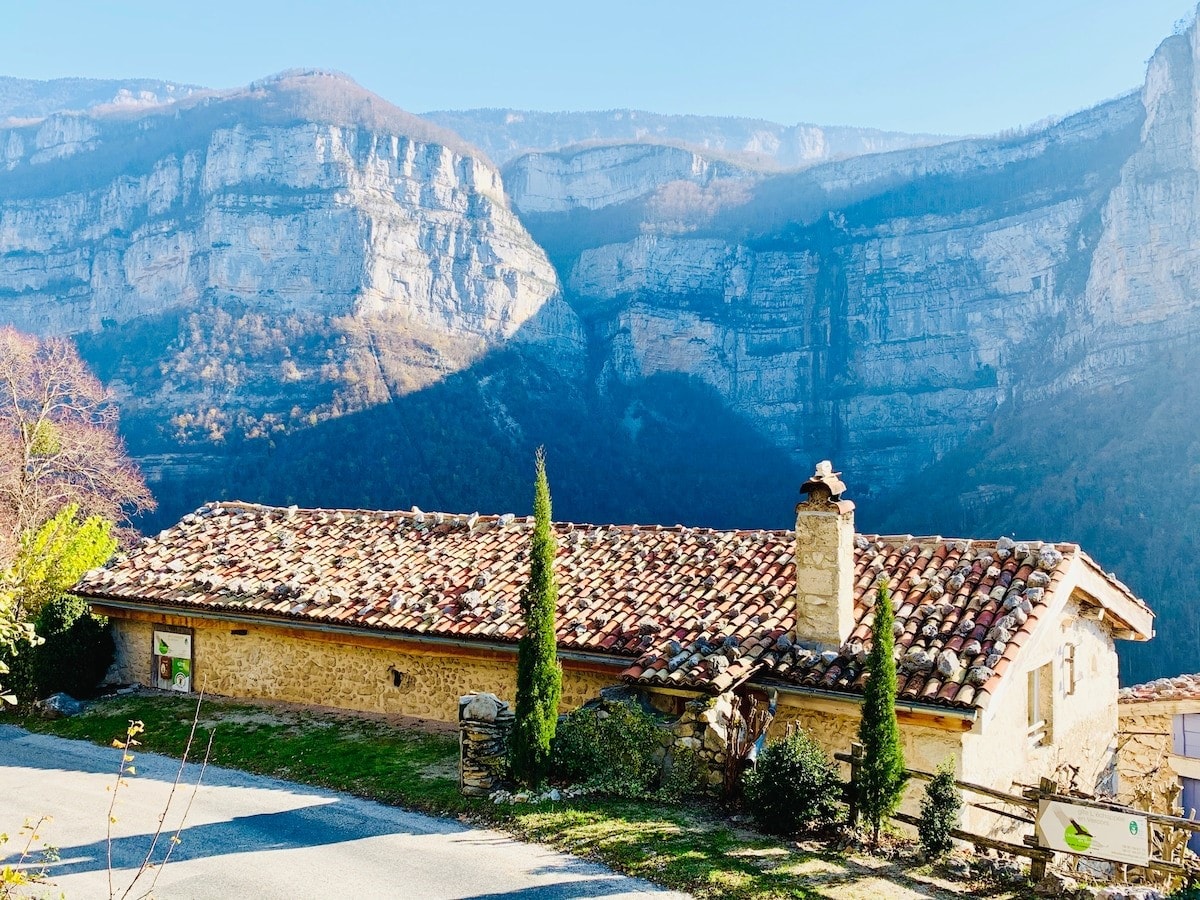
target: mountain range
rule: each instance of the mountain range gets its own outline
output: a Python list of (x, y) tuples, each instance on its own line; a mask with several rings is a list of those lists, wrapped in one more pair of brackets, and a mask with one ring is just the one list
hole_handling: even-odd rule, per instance
[(1158, 609), (1160, 637), (1122, 655), (1126, 680), (1195, 669), (1200, 616), (1189, 590), (1200, 578), (1193, 540), (1200, 503), (1200, 431), (1195, 423), (1200, 144), (1192, 125), (1200, 113), (1194, 75), (1200, 40), (1194, 26), (1159, 46), (1140, 90), (1031, 130), (965, 139), (636, 112), (540, 113), (493, 109), (410, 115), (337, 73), (298, 69), (228, 92), (157, 82), (0, 82), (0, 319), (36, 333), (70, 335), (122, 405), (122, 429), (161, 503), (151, 529), (210, 499), (236, 497), (276, 504), (527, 511), (533, 448), (546, 445), (558, 518), (786, 528), (798, 488), (817, 459), (832, 458), (845, 473), (861, 530), (1076, 540)]

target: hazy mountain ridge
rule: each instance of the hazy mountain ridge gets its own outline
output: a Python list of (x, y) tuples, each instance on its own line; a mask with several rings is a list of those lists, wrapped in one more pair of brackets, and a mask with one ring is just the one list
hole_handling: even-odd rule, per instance
[(43, 118), (56, 112), (81, 111), (104, 106), (151, 106), (173, 102), (205, 89), (196, 86), (153, 79), (108, 79), (64, 78), (49, 80), (35, 80), (0, 76), (0, 122), (9, 119), (34, 119)]
[(781, 169), (799, 167), (830, 159), (936, 144), (955, 139), (951, 136), (895, 132), (848, 126), (823, 126), (802, 123), (790, 126), (764, 120), (729, 116), (670, 115), (629, 109), (579, 112), (549, 112), (503, 109), (434, 110), (422, 117), (458, 133), (502, 165), (527, 152), (549, 152), (588, 142), (674, 144), (692, 149), (746, 157), (744, 161)]

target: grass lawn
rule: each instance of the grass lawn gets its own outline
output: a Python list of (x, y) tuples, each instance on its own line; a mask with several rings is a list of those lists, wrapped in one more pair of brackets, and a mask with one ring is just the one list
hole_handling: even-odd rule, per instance
[[(745, 900), (821, 897), (843, 900), (887, 896), (893, 900), (923, 897), (1012, 897), (1020, 895), (1002, 886), (950, 884), (913, 859), (887, 860), (825, 851), (821, 847), (771, 839), (737, 827), (716, 810), (657, 803), (578, 798), (558, 803), (504, 805), (463, 798), (457, 789), (457, 738), (455, 732), (430, 733), (412, 723), (295, 706), (205, 699), (191, 759), (201, 760), (210, 730), (215, 726), (210, 763), (343, 791), (382, 802), (493, 826), (525, 839), (541, 842), (702, 898)], [(1, 719), (37, 732), (107, 744), (124, 735), (130, 720), (142, 720), (146, 727), (140, 750), (180, 757), (186, 744), (197, 702), (187, 697), (146, 692), (100, 700), (78, 717), (55, 720), (9, 716)]]

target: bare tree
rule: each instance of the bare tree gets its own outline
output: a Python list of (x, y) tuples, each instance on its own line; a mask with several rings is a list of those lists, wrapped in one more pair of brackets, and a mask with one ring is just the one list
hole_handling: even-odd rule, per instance
[(10, 560), (21, 534), (40, 526), (66, 504), (76, 503), (84, 514), (96, 514), (116, 523), (127, 522), (128, 516), (154, 508), (154, 501), (138, 469), (128, 458), (116, 428), (118, 411), (107, 391), (89, 371), (71, 342), (57, 338), (41, 339), (6, 327), (0, 329), (0, 561)]

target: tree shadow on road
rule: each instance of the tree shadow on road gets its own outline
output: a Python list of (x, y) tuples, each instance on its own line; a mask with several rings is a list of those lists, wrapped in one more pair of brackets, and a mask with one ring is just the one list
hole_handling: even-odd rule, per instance
[[(180, 833), (180, 842), (171, 855), (171, 864), (223, 855), (306, 848), (399, 834), (423, 835), (450, 834), (465, 830), (462, 826), (442, 820), (429, 819), (416, 829), (398, 817), (364, 815), (354, 802), (336, 801), (276, 812), (233, 817), (225, 821), (185, 826)], [(50, 865), (52, 877), (106, 869), (108, 846), (104, 839), (92, 843), (59, 848), (60, 860)], [(152, 832), (115, 837), (112, 841), (113, 869), (137, 868), (144, 858), (153, 836)], [(165, 853), (174, 830), (164, 830), (158, 842), (155, 855), (157, 862)]]

